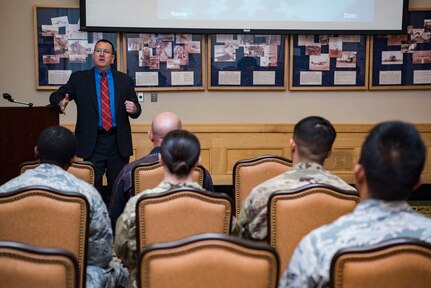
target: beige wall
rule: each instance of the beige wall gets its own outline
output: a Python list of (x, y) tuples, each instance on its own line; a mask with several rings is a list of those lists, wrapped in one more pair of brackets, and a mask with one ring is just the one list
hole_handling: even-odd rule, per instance
[[(417, 91), (384, 91), (374, 92), (364, 91), (348, 92), (292, 92), (288, 91), (276, 92), (210, 92), (206, 91), (192, 92), (159, 92), (159, 102), (155, 103), (148, 102), (148, 93), (143, 104), (143, 114), (134, 123), (148, 123), (154, 114), (161, 111), (170, 110), (180, 115), (185, 123), (294, 123), (305, 115), (318, 114), (326, 117), (335, 123), (372, 123), (389, 119), (400, 119), (417, 123), (431, 123), (431, 93), (428, 89)], [(78, 5), (79, 0), (0, 0), (0, 33), (1, 37), (0, 54), (0, 93), (8, 92), (18, 100), (33, 102), (36, 105), (47, 105), (50, 92), (35, 90), (33, 20), (33, 5)], [(61, 117), (61, 123), (74, 123), (76, 115), (75, 105), (69, 105), (67, 115)], [(431, 0), (410, 0), (410, 8), (431, 7)], [(10, 103), (0, 98), (0, 106), (10, 106)]]

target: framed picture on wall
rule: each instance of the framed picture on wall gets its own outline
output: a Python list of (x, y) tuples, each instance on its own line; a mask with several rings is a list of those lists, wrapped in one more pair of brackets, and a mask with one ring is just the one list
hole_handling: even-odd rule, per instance
[[(67, 82), (72, 72), (93, 68), (92, 55), (95, 43), (101, 39), (106, 39), (112, 42), (116, 51), (119, 44), (119, 39), (116, 33), (81, 32), (79, 22), (80, 20), (79, 7), (60, 7), (44, 6), (34, 5), (34, 25), (35, 59), (36, 88), (39, 90), (56, 90), (60, 86)], [(112, 66), (116, 69), (118, 59)]]
[(368, 38), (364, 35), (292, 35), (291, 40), (289, 68), (290, 66), (289, 90), (366, 90), (368, 86)]
[(128, 75), (132, 77), (137, 91), (174, 90), (204, 90), (205, 80), (203, 76), (203, 51), (205, 51), (204, 43), (202, 34), (189, 34), (163, 33), (153, 34), (145, 33), (141, 34), (133, 33), (126, 33), (123, 39), (124, 63), (124, 68)]
[(405, 89), (427, 89), (431, 88), (431, 9), (417, 9), (409, 11), (408, 26), (407, 30), (405, 34), (388, 35), (376, 35), (372, 37), (371, 52), (371, 69), (370, 90)]
[(283, 35), (226, 34), (211, 34), (208, 38), (208, 90), (286, 90), (287, 86), (286, 61), (286, 49), (287, 37)]

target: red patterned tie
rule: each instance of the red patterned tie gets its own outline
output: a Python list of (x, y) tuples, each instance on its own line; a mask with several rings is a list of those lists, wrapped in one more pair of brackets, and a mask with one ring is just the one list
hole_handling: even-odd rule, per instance
[(102, 126), (107, 132), (112, 126), (112, 118), (110, 108), (110, 103), (109, 94), (108, 83), (106, 77), (106, 72), (104, 71), (101, 73), (102, 77), (100, 87), (102, 115)]

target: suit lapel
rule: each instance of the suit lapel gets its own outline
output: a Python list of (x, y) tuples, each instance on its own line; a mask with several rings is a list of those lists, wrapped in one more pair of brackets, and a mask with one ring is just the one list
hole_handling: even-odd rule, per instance
[(122, 102), (120, 98), (121, 92), (121, 83), (120, 78), (117, 71), (111, 68), (112, 70), (111, 69), (113, 76), (114, 83), (115, 97), (115, 108), (117, 112), (121, 108), (120, 105), (125, 104), (120, 102)]
[(93, 67), (92, 69), (88, 70), (87, 71), (88, 74), (86, 78), (88, 87), (89, 95), (96, 111), (98, 111), (97, 95), (96, 88), (95, 72)]

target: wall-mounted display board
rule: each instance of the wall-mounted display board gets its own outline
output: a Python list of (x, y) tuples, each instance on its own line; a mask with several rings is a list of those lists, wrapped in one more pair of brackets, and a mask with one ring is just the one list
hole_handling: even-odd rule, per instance
[[(40, 90), (54, 90), (67, 82), (72, 72), (80, 70), (90, 69), (93, 65), (92, 55), (95, 43), (101, 39), (111, 40), (116, 50), (119, 45), (119, 40), (116, 33), (80, 32), (80, 12), (78, 7), (62, 7), (40, 6), (35, 5), (34, 8), (34, 32), (35, 50), (36, 88)], [(117, 68), (117, 61), (112, 66)]]
[(368, 85), (368, 61), (369, 45), (368, 37), (364, 35), (292, 35), (291, 40), (289, 68), (290, 66), (289, 90), (366, 90)]
[(129, 33), (125, 34), (123, 43), (124, 47), (125, 70), (129, 76), (133, 79), (137, 91), (176, 90), (204, 90), (205, 80), (203, 73), (203, 51), (205, 51), (204, 43), (202, 34), (178, 34), (172, 33), (146, 34)]
[(375, 35), (372, 39), (371, 49), (372, 53), (371, 62), (371, 71), (370, 90), (397, 89), (431, 89), (431, 9), (417, 9), (409, 11), (407, 34), (393, 35)]
[(286, 54), (287, 38), (283, 35), (226, 34), (211, 34), (208, 38), (209, 47), (208, 52), (208, 90), (285, 90), (287, 86), (286, 61)]

